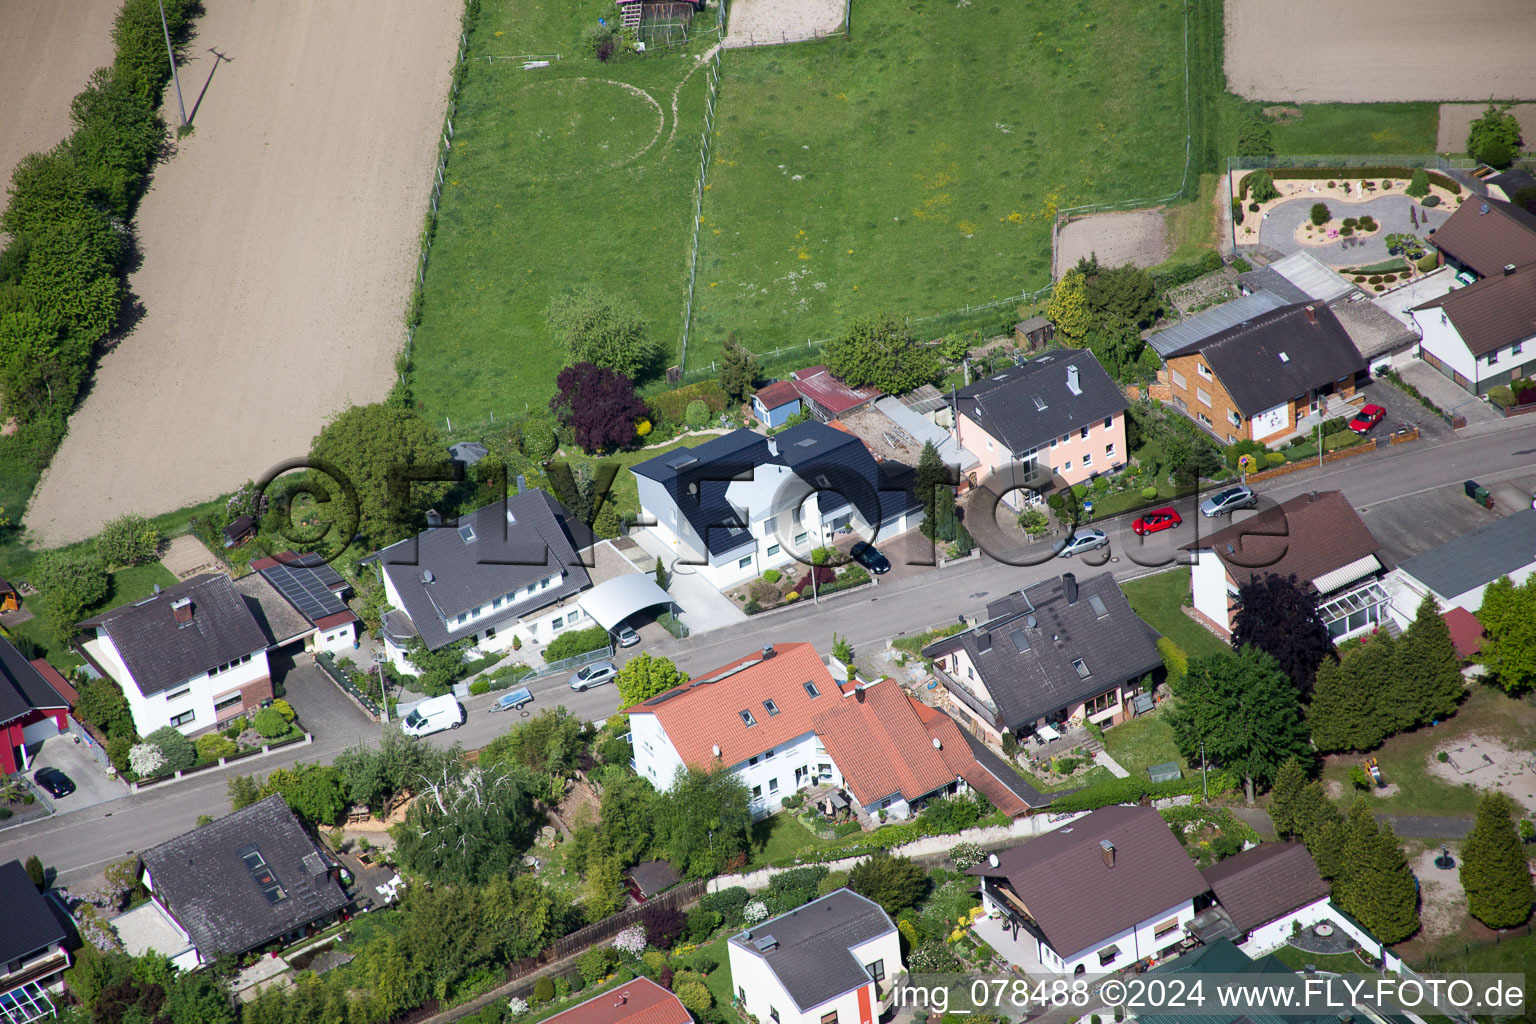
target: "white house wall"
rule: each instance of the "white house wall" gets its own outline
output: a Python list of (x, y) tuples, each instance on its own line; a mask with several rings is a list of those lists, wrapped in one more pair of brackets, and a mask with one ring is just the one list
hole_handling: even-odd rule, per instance
[[(119, 683), (127, 701), (138, 733), (143, 736), (172, 723), (171, 719), (191, 710), (194, 718), (176, 727), (185, 734), (191, 735), (214, 727), (218, 723), (215, 701), (239, 692), (244, 686), (271, 678), (265, 650), (253, 652), (249, 661), (211, 677), (206, 673), (173, 685), (147, 697), (141, 692), (109, 637), (103, 632), (98, 632), (97, 657)], [(226, 718), (240, 714), (245, 709), (237, 708), (225, 712)]]
[[(1184, 928), (1195, 916), (1192, 899), (1180, 903), (1094, 943), (1090, 948), (1059, 955), (1048, 943), (1039, 943), (1041, 964), (1065, 975), (1074, 975), (1080, 966), (1086, 975), (1104, 974), (1120, 970), (1138, 961), (1177, 944), (1185, 938)], [(1120, 951), (1114, 960), (1101, 965), (1098, 951), (1117, 945)], [(983, 893), (983, 907), (989, 913), (1002, 912), (1002, 908), (993, 901), (989, 893)], [(1160, 938), (1154, 935), (1157, 925), (1175, 921), (1174, 927)], [(1021, 931), (1020, 942), (1035, 940)]]
[(1192, 597), (1195, 609), (1230, 631), (1231, 625), (1228, 616), (1228, 577), (1225, 565), (1211, 550), (1196, 550), (1196, 558), (1191, 568)]
[(647, 713), (630, 715), (631, 741), (636, 770), (638, 774), (647, 779), (660, 791), (670, 790), (678, 771), (685, 764), (669, 738), (656, 715)]
[[(746, 1013), (767, 1024), (771, 1024), (776, 1012), (778, 1024), (820, 1024), (826, 1015), (835, 1011), (837, 1024), (874, 1024), (880, 1013), (880, 1004), (873, 980), (821, 1003), (804, 1009), (799, 1008), (764, 958), (733, 943), (728, 943), (732, 983)], [(893, 931), (849, 950), (866, 967), (878, 960), (882, 961), (886, 979), (892, 978), (902, 971), (898, 933)], [(860, 1001), (860, 992), (865, 993), (864, 1008)]]
[(1252, 958), (1256, 959), (1285, 945), (1292, 934), (1295, 926), (1298, 922), (1302, 930), (1308, 929), (1320, 921), (1334, 919), (1329, 899), (1325, 897), (1252, 930), (1240, 948)]
[[(1459, 373), (1469, 382), (1476, 382), (1480, 372), (1473, 357), (1459, 334), (1446, 315), (1439, 309), (1413, 311), (1412, 316), (1419, 325), (1421, 333), (1420, 347), (1435, 356), (1448, 367)], [(1487, 370), (1482, 370), (1482, 376), (1490, 375)]]
[(339, 654), (352, 649), (357, 638), (357, 622), (351, 622), (338, 627), (323, 630), (317, 629), (311, 641), (317, 651)]

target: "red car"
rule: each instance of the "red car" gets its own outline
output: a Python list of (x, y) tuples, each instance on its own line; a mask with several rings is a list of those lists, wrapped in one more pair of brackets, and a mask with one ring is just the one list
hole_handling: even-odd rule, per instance
[(1349, 423), (1349, 429), (1363, 435), (1367, 433), (1384, 418), (1386, 411), (1382, 406), (1367, 403)]
[(1181, 525), (1182, 520), (1179, 514), (1171, 507), (1164, 507), (1150, 512), (1134, 521), (1132, 528), (1136, 535), (1141, 536), (1166, 530), (1176, 528)]

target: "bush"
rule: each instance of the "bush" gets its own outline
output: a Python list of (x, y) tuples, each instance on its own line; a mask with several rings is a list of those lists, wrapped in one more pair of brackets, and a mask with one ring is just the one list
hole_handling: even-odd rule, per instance
[(296, 713), (289, 702), (281, 698), (276, 698), (270, 705), (271, 708), (281, 714), (285, 720), (291, 724), (296, 720)]
[(1309, 216), (1312, 223), (1319, 227), (1327, 223), (1330, 219), (1330, 212), (1326, 203), (1319, 202), (1312, 205)]
[(266, 708), (257, 712), (253, 719), (253, 727), (260, 736), (267, 739), (273, 739), (281, 736), (288, 732), (289, 724), (279, 712), (272, 708)]
[(1283, 453), (1277, 452), (1266, 452), (1265, 458), (1270, 466), (1277, 466), (1282, 464), (1287, 461)]
[(1038, 537), (1049, 531), (1049, 518), (1037, 508), (1029, 507), (1019, 514), (1017, 521), (1020, 528), (1030, 537)]
[(1179, 645), (1167, 637), (1160, 637), (1156, 642), (1156, 647), (1163, 662), (1170, 684), (1173, 684), (1187, 674), (1188, 664), (1188, 655)]
[(1213, 249), (1207, 249), (1197, 258), (1178, 260), (1170, 260), (1156, 266), (1149, 271), (1155, 287), (1159, 293), (1196, 279), (1206, 274), (1219, 271), (1224, 267), (1219, 253)]
[(1392, 273), (1383, 275), (1383, 282), (1390, 283), (1397, 281), (1397, 275)]
[(723, 915), (718, 911), (697, 904), (688, 913), (686, 919), (686, 935), (689, 943), (700, 944), (706, 941), (723, 922)]
[(1242, 225), (1244, 218), (1244, 213), (1242, 201), (1235, 198), (1231, 202), (1231, 210), (1235, 224)]
[(197, 758), (197, 751), (192, 741), (173, 726), (164, 726), (145, 737), (145, 742), (158, 747), (162, 754), (164, 771), (171, 772), (188, 769), (193, 766)]
[(1424, 256), (1419, 259), (1416, 264), (1417, 269), (1422, 273), (1429, 273), (1436, 269), (1438, 265), (1438, 254), (1435, 252), (1427, 252)]
[(198, 757), (208, 761), (215, 761), (221, 758), (233, 755), (237, 749), (237, 745), (230, 739), (219, 733), (209, 733), (198, 738), (195, 742), (195, 747)]
[(1345, 226), (1340, 228), (1339, 231), (1340, 236), (1345, 237), (1353, 236), (1356, 230), (1352, 227)]
[(489, 680), (485, 677), (481, 677), (471, 681), (468, 692), (472, 695), (481, 695), (489, 692), (491, 685)]
[(592, 985), (606, 977), (610, 968), (616, 961), (616, 956), (610, 948), (595, 946), (590, 948), (578, 958), (578, 969), (586, 985)]
[(716, 415), (727, 408), (730, 401), (716, 380), (707, 380), (658, 394), (647, 401), (654, 419), (668, 423), (686, 422), (687, 410), (694, 401), (703, 401), (710, 416)]
[(1156, 500), (1158, 496), (1158, 491), (1156, 487), (1152, 486), (1143, 487), (1140, 493), (1143, 500), (1148, 501)]
[(555, 996), (554, 980), (546, 976), (539, 979), (535, 984), (530, 1000), (532, 1004), (537, 1005), (551, 1002)]
[(526, 420), (522, 426), (521, 450), (525, 456), (537, 463), (543, 463), (554, 455), (558, 447), (558, 440), (554, 430), (550, 425), (542, 420)]
[(763, 573), (761, 578), (765, 583), (772, 584), (777, 584), (782, 578), (782, 573), (776, 569), (768, 569)]
[(1493, 403), (1506, 408), (1516, 405), (1513, 391), (1509, 386), (1501, 385), (1489, 389), (1488, 394), (1489, 398)]
[(96, 552), (109, 567), (126, 567), (140, 565), (154, 560), (158, 555), (162, 540), (161, 532), (143, 516), (129, 513), (113, 519), (103, 527), (96, 540)]
[(1342, 219), (1341, 227), (1354, 228), (1359, 221), (1355, 218), (1350, 217)]
[(1363, 283), (1367, 280), (1365, 275), (1357, 274), (1353, 278), (1356, 283)]
[(696, 399), (690, 402), (685, 408), (684, 420), (689, 427), (696, 430), (704, 427), (709, 421), (709, 408), (705, 402)]
[(682, 911), (672, 906), (652, 902), (645, 905), (641, 912), (641, 921), (647, 941), (650, 945), (662, 950), (670, 950), (684, 932), (686, 927), (686, 916)]
[(582, 629), (565, 631), (558, 636), (546, 646), (543, 655), (545, 662), (554, 662), (588, 653), (606, 646), (608, 642), (608, 631), (599, 625)]
[(1382, 276), (1378, 274), (1373, 274), (1368, 279), (1369, 284), (1378, 284), (1382, 282)]
[(1239, 273), (1246, 273), (1252, 270), (1252, 266), (1247, 260), (1240, 257), (1235, 257), (1232, 263), (1233, 269)]
[(1429, 195), (1421, 200), (1421, 205), (1430, 208), (1437, 207), (1441, 202), (1440, 197), (1436, 195)]

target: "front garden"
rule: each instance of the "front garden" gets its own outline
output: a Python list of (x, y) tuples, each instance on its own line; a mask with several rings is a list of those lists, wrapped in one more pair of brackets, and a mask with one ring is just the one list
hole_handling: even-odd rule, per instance
[(810, 553), (811, 565), (794, 562), (782, 569), (768, 569), (759, 578), (726, 591), (726, 596), (740, 605), (745, 614), (752, 615), (805, 600), (813, 600), (870, 583), (870, 573), (862, 566), (850, 561), (844, 562), (846, 556), (834, 548), (818, 547)]

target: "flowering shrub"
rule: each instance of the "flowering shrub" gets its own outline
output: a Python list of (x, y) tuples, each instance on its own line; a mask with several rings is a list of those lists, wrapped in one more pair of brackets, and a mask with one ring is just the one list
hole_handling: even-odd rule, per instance
[(950, 859), (957, 869), (965, 870), (980, 862), (982, 858), (982, 852), (979, 844), (972, 842), (961, 842), (952, 847), (950, 853)]
[(643, 927), (637, 924), (620, 931), (613, 941), (613, 948), (632, 957), (638, 957), (645, 952), (647, 944), (645, 931)]
[(163, 753), (158, 745), (151, 743), (140, 743), (131, 748), (129, 754), (129, 762), (131, 770), (141, 777), (152, 776), (164, 766), (165, 761)]
[(755, 924), (765, 919), (768, 915), (766, 903), (761, 900), (754, 900), (745, 905), (743, 912), (743, 920), (749, 924)]
[(226, 501), (226, 518), (231, 521), (244, 515), (259, 519), (267, 512), (268, 502), (266, 495), (258, 492), (254, 482), (246, 482)]
[(520, 997), (513, 997), (508, 1001), (507, 1008), (509, 1015), (515, 1018), (525, 1015), (529, 1009), (529, 1005), (526, 1000)]

